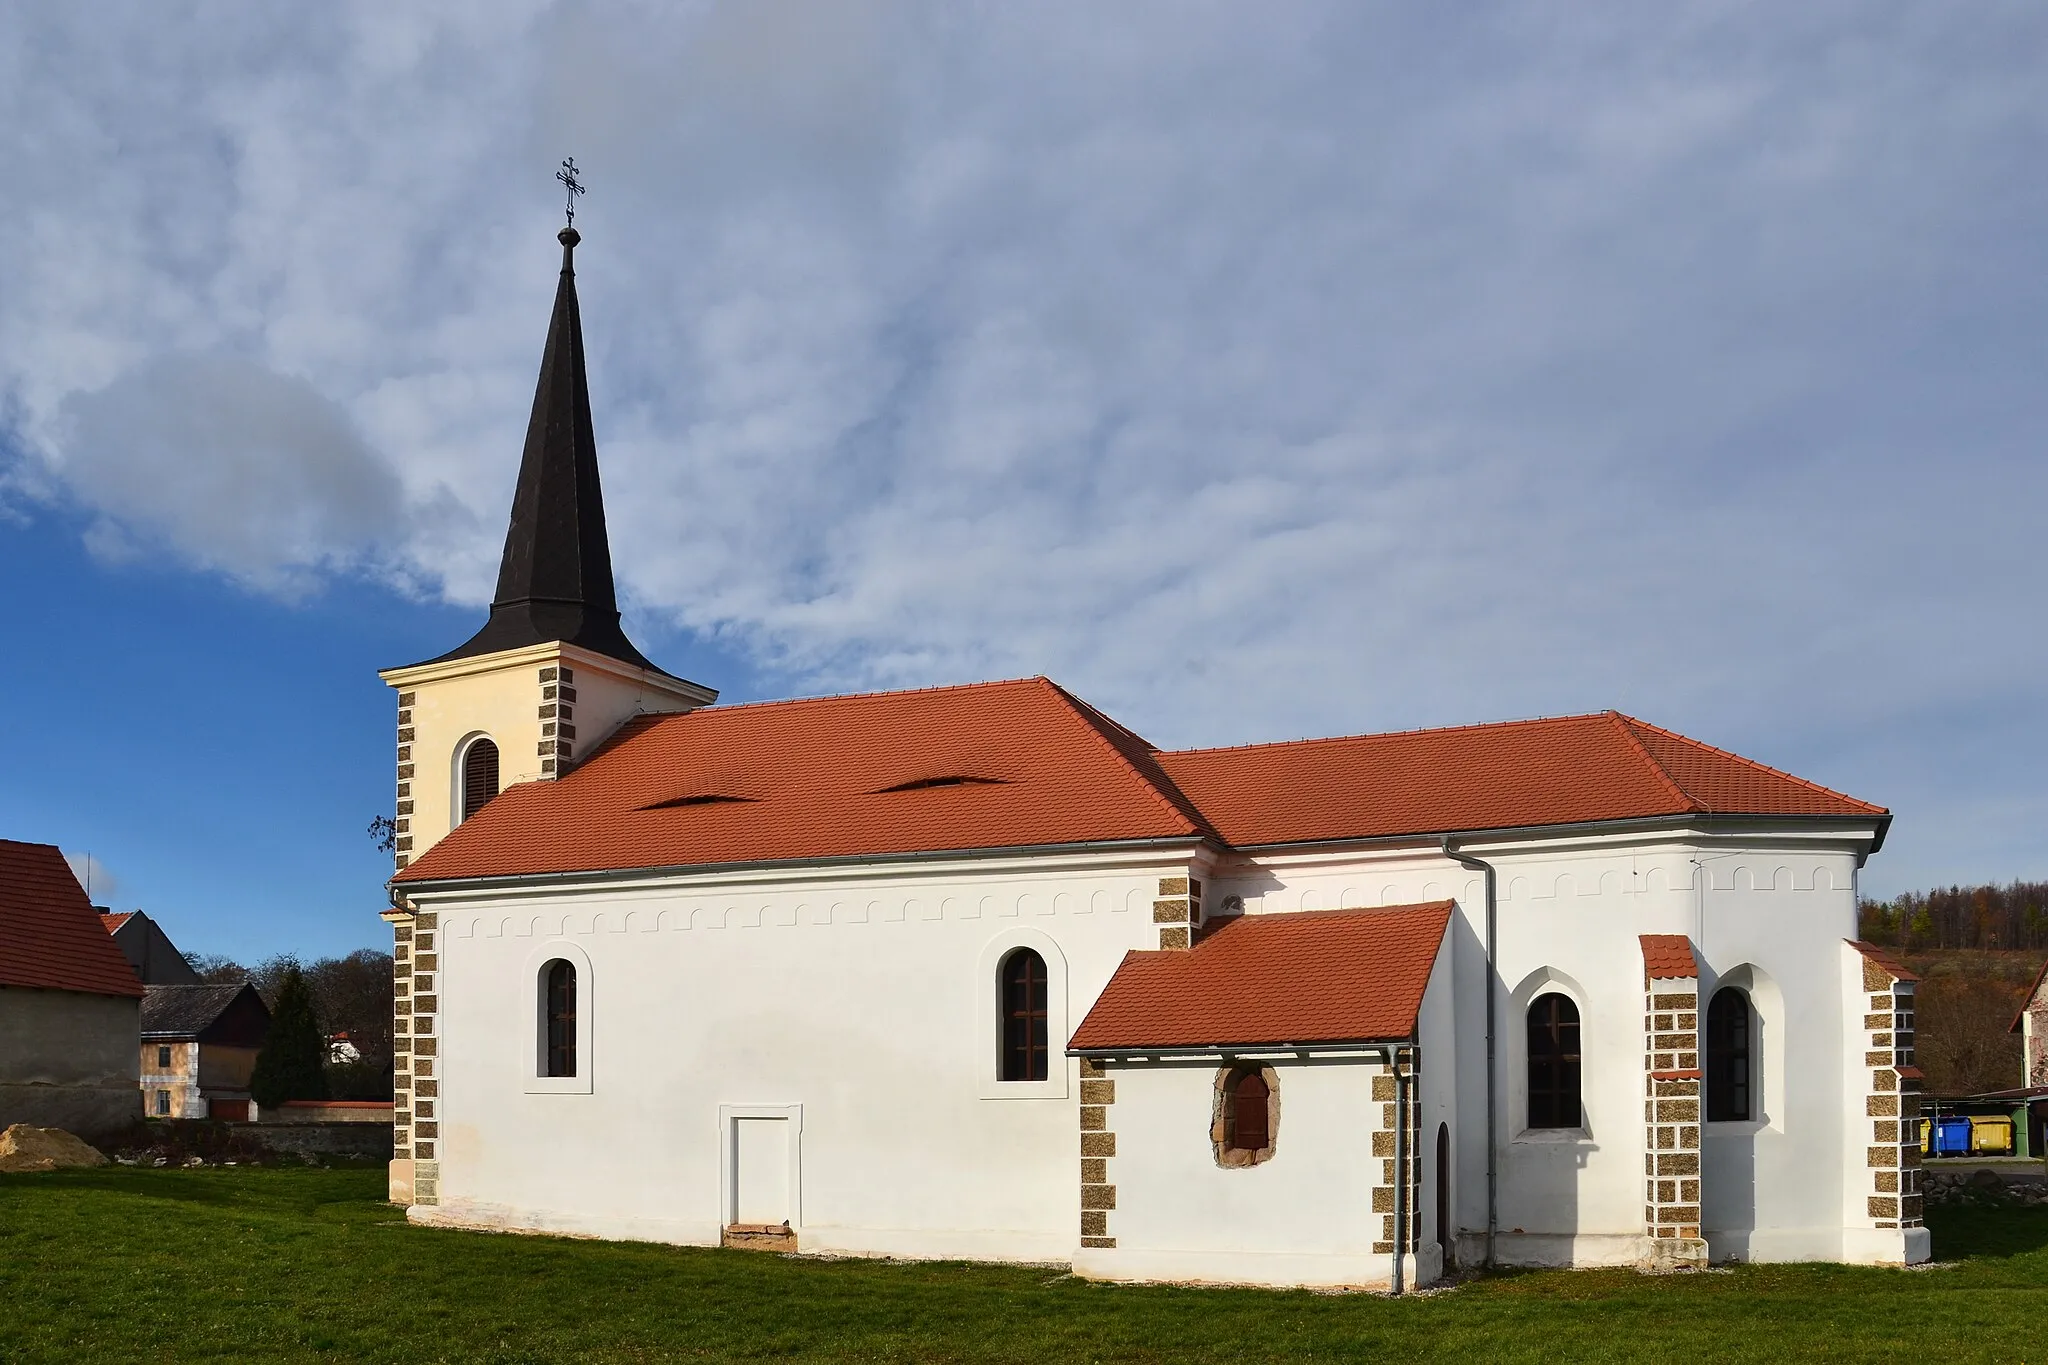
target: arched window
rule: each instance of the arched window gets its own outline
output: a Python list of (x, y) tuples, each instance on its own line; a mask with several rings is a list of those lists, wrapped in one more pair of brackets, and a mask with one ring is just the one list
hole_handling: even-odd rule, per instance
[(1723, 987), (1710, 1000), (1707, 1018), (1706, 1060), (1705, 1076), (1707, 1120), (1712, 1121), (1749, 1121), (1753, 1115), (1752, 1029), (1750, 1003), (1744, 991), (1734, 987)]
[(1224, 1145), (1226, 1150), (1257, 1153), (1271, 1146), (1269, 1115), (1270, 1088), (1259, 1069), (1251, 1068), (1233, 1073), (1229, 1079), (1224, 1100)]
[(1048, 979), (1044, 958), (1030, 948), (1017, 948), (1003, 959), (1000, 969), (1001, 1079), (1005, 1081), (1046, 1081), (1048, 1074), (1049, 1046), (1047, 1009)]
[(1527, 1126), (1532, 1129), (1578, 1128), (1581, 1124), (1580, 1016), (1575, 1002), (1560, 993), (1548, 993), (1533, 1000), (1527, 1015), (1528, 1043), (1527, 1072), (1528, 1088)]
[(574, 1077), (577, 1073), (576, 968), (569, 961), (557, 959), (547, 964), (542, 980), (545, 1027), (545, 1075), (549, 1077)]
[(461, 820), (466, 820), (475, 814), (499, 792), (500, 760), (498, 747), (489, 738), (477, 738), (464, 751), (462, 765)]

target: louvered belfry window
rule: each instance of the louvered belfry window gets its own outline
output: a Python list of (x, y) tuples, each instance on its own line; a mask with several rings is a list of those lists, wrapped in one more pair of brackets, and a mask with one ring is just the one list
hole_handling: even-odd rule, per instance
[(1042, 957), (1030, 948), (1019, 948), (1004, 958), (1001, 967), (1001, 1018), (1002, 1032), (1001, 1079), (1005, 1081), (1044, 1081), (1048, 1075), (1047, 971)]
[(500, 760), (498, 747), (490, 739), (478, 739), (471, 744), (465, 753), (463, 763), (462, 819), (466, 820), (475, 814), (499, 792)]
[(550, 1077), (574, 1077), (577, 1073), (576, 1018), (576, 972), (573, 963), (559, 959), (550, 963), (545, 974), (546, 1075)]
[(1527, 1018), (1528, 1127), (1532, 1129), (1578, 1128), (1581, 1124), (1580, 1013), (1575, 1003), (1563, 994), (1551, 993), (1538, 997), (1530, 1006)]
[(1247, 1069), (1231, 1077), (1225, 1107), (1225, 1146), (1230, 1149), (1257, 1153), (1270, 1145), (1269, 1105), (1270, 1089), (1259, 1069)]

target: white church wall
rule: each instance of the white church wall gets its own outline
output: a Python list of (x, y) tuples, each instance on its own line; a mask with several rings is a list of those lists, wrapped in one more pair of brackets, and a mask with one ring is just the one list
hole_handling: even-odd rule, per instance
[[(442, 916), (441, 1206), (415, 1216), (707, 1243), (718, 1241), (732, 1157), (719, 1106), (777, 1106), (792, 1114), (802, 1247), (856, 1253), (1068, 1260), (1079, 1242), (1075, 1067), (1057, 1060), (1047, 1083), (996, 1085), (993, 964), (1010, 944), (1037, 945), (1055, 980), (1055, 1050), (1085, 1014), (1125, 951), (1157, 944), (1150, 909), (1160, 876), (1186, 874), (1193, 849), (1167, 854), (992, 860), (725, 875), (535, 897), (429, 897)], [(1734, 981), (1755, 1001), (1762, 1113), (1749, 1124), (1707, 1126), (1701, 1202), (1714, 1256), (1768, 1260), (1840, 1257), (1850, 1156), (1843, 1115), (1840, 941), (1855, 932), (1852, 840), (1666, 833), (1494, 841), (1471, 851), (1499, 868), (1499, 1257), (1509, 1264), (1630, 1264), (1643, 1250), (1643, 1034), (1641, 933), (1683, 934), (1696, 946), (1705, 992)], [(1459, 1260), (1472, 1265), (1485, 1253), (1483, 882), (1429, 847), (1236, 857), (1202, 875), (1210, 908), (1241, 895), (1249, 914), (1453, 898), (1460, 903), (1425, 1011), (1417, 1240), (1435, 1243), (1435, 1125), (1450, 1124)], [(1240, 1223), (1191, 1243), (1199, 1200), (1151, 1217), (1149, 1188), (1198, 1155), (1197, 1170), (1285, 1187), (1288, 1173), (1215, 1171), (1202, 1119), (1165, 1169), (1131, 1159), (1138, 1130), (1185, 1099), (1206, 1106), (1213, 1066), (1179, 1099), (1169, 1068), (1119, 1089), (1114, 1260), (1144, 1246), (1206, 1258), (1226, 1254), (1214, 1237), (1246, 1241), (1245, 1253), (1335, 1258), (1200, 1275), (1268, 1281), (1294, 1265), (1304, 1282), (1357, 1282), (1350, 1258), (1371, 1229), (1316, 1226), (1279, 1251), (1287, 1197), (1269, 1205), (1280, 1224)], [(532, 960), (557, 938), (589, 955), (590, 1094), (527, 1095), (533, 1048)], [(1546, 988), (1570, 994), (1582, 1010), (1584, 1125), (1574, 1132), (1527, 1132), (1523, 1011)], [(1317, 1073), (1286, 1112), (1287, 1136), (1317, 1162), (1364, 1159), (1339, 1136), (1307, 1134), (1348, 1102)], [(1333, 1164), (1323, 1181), (1353, 1178)]]
[[(840, 877), (757, 874), (523, 898), (429, 898), (440, 913), (440, 1206), (414, 1216), (709, 1244), (720, 1239), (733, 1136), (720, 1125), (720, 1107), (795, 1107), (801, 1206), (789, 1211), (804, 1250), (1064, 1261), (1078, 1242), (1079, 1186), (1073, 1067), (1059, 1049), (1128, 949), (1157, 946), (1151, 908), (1161, 875), (1187, 875), (1189, 849), (1176, 858), (1050, 859), (842, 869)], [(1052, 1084), (995, 1085), (994, 993), (981, 982), (1006, 944), (1039, 947), (1054, 978)], [(588, 1015), (587, 1094), (528, 1094), (535, 1058), (535, 973), (555, 942), (588, 956), (578, 1007)]]
[[(1498, 889), (1499, 1256), (1510, 1264), (1626, 1264), (1637, 1260), (1642, 1236), (1643, 1086), (1641, 933), (1685, 934), (1701, 958), (1704, 990), (1724, 972), (1756, 988), (1765, 1118), (1748, 1125), (1708, 1125), (1703, 1194), (1714, 1256), (1772, 1260), (1830, 1258), (1842, 1255), (1842, 1187), (1848, 1157), (1839, 1077), (1844, 1045), (1836, 950), (1855, 933), (1855, 830), (1835, 836), (1761, 830), (1743, 837), (1651, 833), (1498, 839), (1465, 850), (1496, 865)], [(1457, 899), (1452, 935), (1461, 1022), (1457, 1051), (1457, 1194), (1461, 1260), (1485, 1254), (1484, 881), (1426, 844), (1392, 848), (1249, 855), (1219, 867), (1212, 880), (1212, 904), (1236, 894), (1251, 913)], [(1577, 1132), (1530, 1132), (1526, 1125), (1526, 1007), (1544, 989), (1561, 989), (1581, 1008), (1585, 1126)]]
[(1077, 1271), (1110, 1279), (1306, 1285), (1361, 1285), (1386, 1282), (1391, 1258), (1372, 1250), (1380, 1218), (1371, 1211), (1376, 1162), (1366, 1138), (1380, 1125), (1371, 1080), (1383, 1071), (1378, 1058), (1261, 1058), (1277, 1074), (1280, 1116), (1271, 1158), (1255, 1166), (1219, 1167), (1210, 1138), (1218, 1059), (1155, 1062), (1114, 1066), (1117, 1204), (1112, 1220), (1117, 1248), (1083, 1251), (1076, 1259)]

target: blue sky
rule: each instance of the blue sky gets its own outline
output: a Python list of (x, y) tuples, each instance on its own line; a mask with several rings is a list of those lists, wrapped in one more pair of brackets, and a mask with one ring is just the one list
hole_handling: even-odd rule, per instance
[(990, 7), (825, 0), (601, 6), (501, 2), (245, 10), (203, 3), (112, 12), (0, 2), (0, 134), (12, 185), (0, 221), (18, 266), (0, 292), (0, 613), (36, 701), (0, 784), (0, 833), (93, 852), (118, 904), (145, 906), (194, 951), (325, 952), (378, 941), (383, 866), (361, 829), (389, 800), (390, 698), (373, 673), (463, 639), (488, 599), (553, 281), (556, 162), (572, 153), (587, 172), (580, 278), (615, 554), (635, 636), (656, 659), (737, 699), (1050, 673), (1164, 745), (1226, 743), (1618, 707), (1897, 809), (1868, 889), (2048, 874), (2048, 646), (2040, 633), (2048, 338), (2048, 13), (2028, 4), (1300, 4), (1275, 15), (1218, 3)]

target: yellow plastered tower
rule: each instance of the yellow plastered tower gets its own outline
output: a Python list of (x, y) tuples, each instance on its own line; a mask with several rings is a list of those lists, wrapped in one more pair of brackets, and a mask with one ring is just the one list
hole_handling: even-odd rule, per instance
[[(685, 711), (715, 701), (716, 691), (668, 674), (649, 662), (622, 632), (616, 599), (594, 441), (573, 264), (578, 232), (564, 228), (562, 268), (519, 474), (496, 592), (486, 624), (466, 643), (436, 658), (379, 672), (398, 693), (395, 864), (401, 870), (507, 785), (560, 778), (635, 714)], [(431, 1204), (439, 1200), (438, 949), (435, 919), (396, 896), (384, 916), (394, 931), (394, 1149), (389, 1188), (393, 1202)]]

